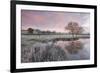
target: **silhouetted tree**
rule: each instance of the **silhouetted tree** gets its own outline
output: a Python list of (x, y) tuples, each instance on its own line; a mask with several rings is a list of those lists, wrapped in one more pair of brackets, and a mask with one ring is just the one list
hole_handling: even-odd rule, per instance
[(32, 35), (33, 31), (33, 28), (29, 28), (27, 29), (28, 33), (31, 33)]

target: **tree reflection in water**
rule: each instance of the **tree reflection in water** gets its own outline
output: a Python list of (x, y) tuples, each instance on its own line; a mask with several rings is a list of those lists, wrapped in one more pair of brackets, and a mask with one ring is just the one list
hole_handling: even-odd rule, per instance
[(77, 40), (75, 41), (69, 41), (69, 45), (65, 46), (65, 48), (69, 53), (74, 54), (79, 53), (77, 52), (83, 48), (83, 43), (81, 41)]

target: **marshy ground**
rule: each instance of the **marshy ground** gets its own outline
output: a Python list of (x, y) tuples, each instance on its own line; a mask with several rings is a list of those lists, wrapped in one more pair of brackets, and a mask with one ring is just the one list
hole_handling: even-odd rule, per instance
[[(61, 36), (57, 35), (22, 35), (21, 40), (21, 61), (22, 63), (37, 62), (41, 62), (56, 61), (62, 61), (77, 60), (85, 60), (90, 59), (90, 42), (89, 37), (84, 36), (84, 39), (82, 36), (78, 36), (78, 39), (71, 40), (71, 38), (70, 40), (71, 36), (69, 37), (68, 35), (66, 39), (66, 35), (59, 35)], [(58, 39), (55, 39), (56, 38)]]

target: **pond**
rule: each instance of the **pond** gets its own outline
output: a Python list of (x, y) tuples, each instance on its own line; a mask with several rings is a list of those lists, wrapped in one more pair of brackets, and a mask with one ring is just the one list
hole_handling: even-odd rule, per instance
[(71, 60), (80, 60), (89, 59), (90, 57), (90, 40), (88, 39), (80, 39), (78, 40), (73, 42), (71, 41), (57, 41), (56, 45), (62, 46), (61, 47), (67, 54), (68, 59)]

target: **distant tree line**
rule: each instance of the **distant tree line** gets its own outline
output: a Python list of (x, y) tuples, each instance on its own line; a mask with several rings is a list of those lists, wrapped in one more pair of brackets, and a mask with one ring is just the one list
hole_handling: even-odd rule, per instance
[(29, 34), (48, 34), (52, 33), (50, 34), (57, 33), (55, 31), (51, 31), (47, 30), (48, 31), (43, 31), (38, 29), (28, 28), (27, 30)]
[[(48, 31), (50, 30), (45, 31), (38, 29), (28, 28), (27, 30), (28, 34), (70, 34), (74, 37), (73, 38), (77, 37), (77, 35), (83, 34), (84, 29), (83, 28), (83, 27), (76, 22), (72, 22), (74, 21), (70, 22), (66, 25), (64, 29), (70, 32), (68, 33), (64, 33), (53, 31)], [(90, 34), (88, 33), (87, 33), (85, 34)]]

